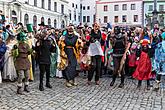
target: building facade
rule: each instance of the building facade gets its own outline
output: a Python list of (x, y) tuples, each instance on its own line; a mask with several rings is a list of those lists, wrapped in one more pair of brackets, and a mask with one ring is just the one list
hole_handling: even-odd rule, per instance
[[(143, 22), (144, 26), (149, 25), (147, 26), (152, 26), (152, 22), (153, 24), (152, 20), (153, 16), (152, 12), (154, 11), (154, 0), (144, 0), (143, 6), (144, 4), (143, 8), (144, 6), (144, 11), (143, 15), (144, 17)], [(157, 4), (158, 18), (159, 24), (162, 28), (163, 27), (165, 26), (165, 0), (157, 0)]]
[(96, 10), (96, 4), (95, 6), (96, 0), (81, 0), (81, 6), (80, 10), (81, 8), (80, 12), (82, 13), (81, 23), (84, 24), (86, 24), (90, 26), (93, 26), (91, 25), (95, 22)]
[(12, 22), (16, 25), (18, 22), (22, 22), (25, 25), (32, 22), (33, 26), (39, 26), (37, 25), (43, 21), (44, 21), (46, 25), (48, 25), (52, 27), (61, 28), (65, 27), (69, 22), (68, 7), (69, 9), (68, 4), (69, 2), (66, 0), (1, 0), (0, 3), (0, 10), (2, 11), (6, 18), (6, 22), (8, 23)]
[(143, 0), (110, 0), (99, 0), (97, 1), (96, 2), (96, 22), (99, 22), (102, 26), (106, 26), (108, 22), (109, 23), (113, 25), (111, 26), (120, 25), (142, 25), (143, 19), (142, 20), (143, 12)]
[(74, 24), (75, 25), (79, 25), (80, 23), (82, 24), (86, 24), (90, 26), (93, 24), (95, 16), (95, 1), (97, 0), (70, 0), (69, 3), (69, 17), (70, 23)]

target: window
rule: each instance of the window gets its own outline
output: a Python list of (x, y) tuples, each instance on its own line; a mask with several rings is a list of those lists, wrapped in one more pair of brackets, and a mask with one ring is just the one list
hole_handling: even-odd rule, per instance
[(51, 10), (51, 0), (48, 0), (48, 10)]
[(78, 22), (80, 22), (80, 14), (78, 17)]
[(122, 10), (127, 10), (127, 4), (123, 4), (122, 6)]
[(108, 6), (106, 4), (104, 7), (104, 11), (108, 11)]
[(28, 14), (25, 14), (24, 19), (24, 25), (28, 24), (29, 22), (29, 18)]
[(42, 8), (46, 8), (44, 7), (45, 1), (46, 0), (42, 0)]
[(61, 13), (64, 14), (64, 5), (62, 3), (61, 8)]
[(76, 10), (78, 8), (76, 3)]
[(107, 23), (108, 21), (108, 16), (104, 16), (104, 23)]
[(93, 15), (93, 23), (96, 22), (96, 15)]
[(74, 3), (72, 3), (72, 7), (74, 8)]
[(164, 5), (159, 5), (159, 11), (164, 11)]
[(54, 11), (57, 12), (57, 2), (54, 2)]
[(88, 5), (87, 10), (90, 10), (90, 6), (89, 7)]
[(85, 6), (83, 6), (83, 10), (85, 10)]
[(41, 22), (44, 22), (44, 17), (42, 17), (41, 20)]
[(117, 23), (118, 23), (119, 18), (117, 17), (119, 16), (115, 16), (114, 18), (114, 22)]
[(38, 7), (37, 6), (37, 0), (34, 0), (34, 6)]
[(122, 17), (122, 22), (127, 22), (127, 17), (128, 16), (124, 15)]
[(149, 5), (149, 10), (147, 11), (153, 11), (153, 5)]
[(138, 22), (138, 15), (134, 15), (134, 22)]
[(80, 4), (80, 9), (82, 9), (82, 4)]
[(76, 11), (74, 14), (74, 19), (76, 22)]
[(87, 22), (90, 22), (90, 16), (87, 16)]
[(33, 17), (33, 26), (37, 26), (37, 16), (35, 14)]
[(52, 19), (48, 18), (48, 26), (51, 26), (51, 20)]
[(61, 23), (61, 28), (65, 28), (65, 23), (63, 19)]
[(83, 16), (83, 22), (86, 22), (86, 16)]
[(135, 4), (131, 4), (131, 10), (136, 10), (136, 5)]
[(114, 5), (114, 11), (119, 11), (119, 5)]
[(57, 28), (57, 22), (55, 18), (54, 23), (54, 28)]
[(69, 15), (70, 21), (71, 19), (71, 13), (70, 11)]

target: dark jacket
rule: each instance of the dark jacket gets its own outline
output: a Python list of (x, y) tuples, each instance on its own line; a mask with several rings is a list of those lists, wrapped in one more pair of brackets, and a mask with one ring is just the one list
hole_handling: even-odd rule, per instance
[(51, 39), (45, 39), (47, 40), (41, 39), (40, 40), (39, 39), (37, 43), (40, 42), (40, 44), (38, 47), (36, 44), (36, 48), (35, 49), (37, 53), (37, 57), (39, 62), (39, 64), (51, 64), (51, 59), (50, 58), (51, 52), (53, 52), (55, 47), (51, 41)]

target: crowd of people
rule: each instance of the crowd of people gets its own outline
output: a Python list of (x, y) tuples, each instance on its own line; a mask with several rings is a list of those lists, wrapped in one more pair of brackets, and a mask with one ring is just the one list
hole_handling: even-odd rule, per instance
[(85, 25), (84, 26), (80, 25), (76, 27), (71, 24), (64, 29), (57, 29), (47, 26), (42, 21), (39, 25), (39, 31), (33, 28), (32, 24), (28, 24), (24, 27), (22, 23), (19, 23), (14, 27), (10, 24), (0, 28), (0, 84), (3, 81), (17, 81), (17, 94), (23, 94), (23, 91), (30, 92), (29, 81), (33, 81), (36, 75), (36, 69), (38, 66), (40, 71), (39, 78), (40, 76), (39, 90), (44, 92), (44, 86), (43, 82), (45, 72), (46, 74), (46, 88), (52, 88), (50, 81), (50, 77), (62, 78), (66, 80), (65, 87), (70, 87), (77, 86), (76, 77), (81, 71), (87, 79), (87, 84), (91, 85), (94, 74), (95, 72), (95, 84), (100, 86), (100, 78), (105, 74), (112, 74), (112, 81), (110, 82), (110, 86), (113, 86), (117, 77), (121, 77), (121, 82), (119, 88), (124, 88), (124, 80), (126, 75), (130, 77), (138, 80), (137, 88), (141, 88), (142, 80), (147, 80), (147, 89), (149, 90), (151, 86), (150, 81), (151, 78), (155, 79), (154, 90), (159, 90), (159, 86), (161, 81), (161, 75), (165, 75), (165, 28), (160, 29), (158, 25), (159, 24), (155, 24), (153, 29), (146, 27), (124, 27), (116, 26), (111, 29), (104, 27), (100, 27), (98, 23), (94, 23), (92, 27)]

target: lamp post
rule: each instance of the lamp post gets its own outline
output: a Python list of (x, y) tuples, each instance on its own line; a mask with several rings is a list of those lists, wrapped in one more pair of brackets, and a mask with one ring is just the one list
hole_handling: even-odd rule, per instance
[(153, 26), (156, 24), (158, 24), (158, 19), (157, 21), (159, 11), (158, 13), (157, 9), (157, 0), (154, 0), (154, 11), (152, 12), (153, 16), (152, 22)]

